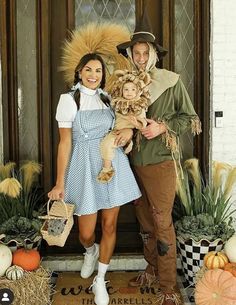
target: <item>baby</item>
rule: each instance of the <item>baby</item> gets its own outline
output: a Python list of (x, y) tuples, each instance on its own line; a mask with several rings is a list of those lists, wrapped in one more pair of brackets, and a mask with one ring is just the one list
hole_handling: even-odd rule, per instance
[[(113, 130), (107, 134), (101, 142), (100, 150), (103, 161), (103, 167), (97, 177), (97, 180), (102, 183), (106, 183), (111, 180), (115, 173), (111, 163), (115, 154), (115, 150), (118, 146), (115, 145), (116, 131), (124, 128), (141, 129), (147, 126), (146, 117), (146, 113), (149, 103), (149, 92), (147, 87), (150, 82), (150, 76), (145, 71), (126, 71), (118, 70), (114, 72), (118, 78), (115, 82), (111, 94), (112, 98), (111, 105), (114, 109), (116, 118)], [(132, 150), (133, 142), (131, 141), (125, 149), (125, 153), (127, 154)]]

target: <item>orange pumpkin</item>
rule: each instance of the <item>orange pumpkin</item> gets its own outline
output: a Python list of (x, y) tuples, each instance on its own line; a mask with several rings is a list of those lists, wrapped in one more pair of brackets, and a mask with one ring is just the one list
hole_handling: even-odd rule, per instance
[(225, 271), (229, 271), (235, 278), (236, 276), (236, 263), (227, 263), (224, 268)]
[(40, 255), (38, 251), (34, 249), (27, 250), (27, 249), (22, 248), (17, 250), (13, 253), (13, 265), (17, 265), (21, 267), (25, 270), (28, 271), (32, 271), (38, 268), (40, 263)]
[(224, 269), (225, 264), (228, 263), (228, 258), (223, 252), (211, 251), (205, 255), (204, 258), (204, 265), (209, 269), (213, 269), (217, 268)]
[(205, 272), (204, 276), (197, 282), (195, 292), (195, 299), (196, 305), (223, 305), (221, 304), (230, 305), (236, 305), (236, 278), (231, 274), (221, 269), (212, 269), (214, 270), (209, 270)]

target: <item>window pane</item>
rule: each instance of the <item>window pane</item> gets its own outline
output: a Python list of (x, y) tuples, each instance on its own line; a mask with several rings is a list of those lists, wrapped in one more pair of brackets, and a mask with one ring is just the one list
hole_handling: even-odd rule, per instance
[(191, 99), (194, 103), (194, 0), (175, 0), (175, 71), (180, 74), (183, 81), (187, 89)]
[[(181, 78), (186, 87), (190, 97), (194, 105), (194, 0), (175, 0), (175, 71), (181, 75)], [(193, 157), (193, 137), (190, 131), (185, 134), (185, 135), (180, 137), (180, 145), (182, 149), (183, 157), (184, 160)]]
[(135, 24), (135, 0), (75, 0), (75, 20), (76, 28), (87, 23), (95, 21), (101, 22), (104, 21), (110, 21), (117, 22), (123, 24), (127, 26), (131, 32), (134, 30)]

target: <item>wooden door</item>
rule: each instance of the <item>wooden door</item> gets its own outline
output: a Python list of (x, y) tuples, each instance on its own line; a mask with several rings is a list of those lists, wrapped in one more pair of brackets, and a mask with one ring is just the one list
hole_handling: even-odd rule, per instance
[[(86, 1), (66, 0), (33, 0), (29, 2), (25, 0), (25, 6), (34, 2), (35, 8), (32, 12), (35, 23), (36, 60), (35, 64), (37, 84), (35, 88), (36, 103), (35, 110), (37, 114), (36, 123), (38, 161), (43, 164), (43, 170), (41, 184), (45, 194), (51, 188), (55, 180), (58, 131), (55, 119), (55, 112), (60, 94), (68, 90), (61, 74), (58, 70), (60, 63), (62, 45), (70, 30), (74, 29), (80, 17), (84, 14), (78, 5), (82, 4), (91, 9), (91, 3), (107, 3), (107, 8), (99, 12), (113, 18), (111, 13), (115, 5), (120, 6), (126, 5), (131, 11), (127, 18), (134, 18), (137, 22), (145, 9), (150, 17), (154, 34), (158, 37), (160, 43), (169, 50), (168, 54), (158, 66), (178, 72), (188, 82), (186, 75), (189, 71), (192, 78), (192, 94), (193, 102), (204, 126), (202, 137), (197, 137), (190, 149), (194, 151), (194, 155), (200, 159), (200, 163), (204, 172), (208, 173), (209, 131), (209, 41), (210, 0), (204, 0), (133, 0)], [(19, 140), (21, 136), (19, 124), (18, 109), (19, 101), (17, 73), (21, 67), (17, 65), (17, 30), (20, 25), (17, 21), (17, 6), (19, 2), (15, 0), (1, 0), (0, 5), (0, 15), (2, 78), (2, 94), (4, 138), (4, 160), (18, 161), (21, 157), (21, 145), (29, 146), (26, 138), (24, 144)], [(121, 210), (118, 226), (118, 234), (116, 252), (139, 252), (143, 249), (139, 233), (139, 227), (135, 217), (133, 203), (124, 206)], [(45, 254), (60, 253), (77, 253), (83, 251), (78, 241), (76, 224), (65, 247), (61, 249), (56, 247), (44, 247)], [(193, 47), (189, 52), (193, 52), (191, 69), (181, 69), (189, 63), (178, 52), (179, 43), (183, 43), (188, 38), (189, 32), (184, 32), (185, 27), (190, 27)], [(121, 13), (116, 18), (124, 19)], [(100, 230), (98, 225), (97, 231), (99, 236)], [(185, 49), (182, 44), (179, 49)], [(97, 15), (99, 10), (95, 10)], [(132, 13), (132, 4), (134, 8)]]

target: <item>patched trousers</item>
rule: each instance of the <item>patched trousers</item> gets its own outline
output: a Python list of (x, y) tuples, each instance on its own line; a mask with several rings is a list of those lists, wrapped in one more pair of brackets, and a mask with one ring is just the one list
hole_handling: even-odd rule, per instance
[(140, 224), (140, 229), (144, 245), (144, 257), (148, 264), (146, 272), (151, 273), (158, 273), (161, 288), (163, 292), (172, 292), (176, 284), (176, 237), (172, 219), (172, 211), (175, 197), (176, 179), (176, 173), (174, 163), (174, 161), (164, 161), (157, 164), (145, 166), (135, 166), (134, 171), (143, 196), (137, 200), (135, 205), (136, 211), (136, 215)]

